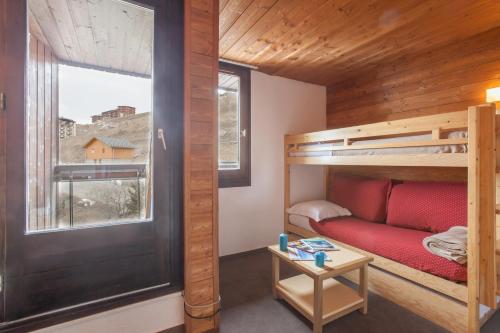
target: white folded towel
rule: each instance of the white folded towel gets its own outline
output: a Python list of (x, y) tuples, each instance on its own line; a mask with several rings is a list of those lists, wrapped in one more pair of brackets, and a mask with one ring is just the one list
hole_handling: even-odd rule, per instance
[(460, 264), (465, 264), (467, 261), (467, 227), (460, 226), (450, 227), (448, 231), (432, 235), (423, 239), (423, 245), (425, 249), (434, 254), (456, 262)]

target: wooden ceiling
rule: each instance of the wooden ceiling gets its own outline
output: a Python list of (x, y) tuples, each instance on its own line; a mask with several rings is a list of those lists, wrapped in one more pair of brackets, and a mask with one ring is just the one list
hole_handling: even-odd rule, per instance
[(260, 70), (267, 73), (318, 84), (327, 85), (341, 81), (380, 63), (388, 63), (406, 56), (462, 40), (500, 25), (500, 0), (494, 0), (291, 0), (220, 0), (219, 47), (222, 58), (258, 66)]
[(153, 28), (154, 14), (152, 10), (141, 7), (119, 0), (29, 0), (29, 18), (30, 32), (37, 38), (52, 49), (55, 54), (61, 61), (115, 71), (147, 76), (151, 75)]

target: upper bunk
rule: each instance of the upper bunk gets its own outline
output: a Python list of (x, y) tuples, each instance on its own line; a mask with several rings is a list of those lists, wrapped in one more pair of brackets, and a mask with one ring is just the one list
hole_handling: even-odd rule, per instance
[(467, 111), (462, 111), (383, 122), (364, 125), (285, 136), (285, 159), (287, 164), (318, 165), (351, 165), (408, 166), (468, 167), (468, 156), (469, 146), (474, 142), (479, 142), (482, 131), (478, 127), (479, 114), (482, 118), (490, 116), (491, 122), (495, 122), (495, 108), (494, 103), (470, 107)]

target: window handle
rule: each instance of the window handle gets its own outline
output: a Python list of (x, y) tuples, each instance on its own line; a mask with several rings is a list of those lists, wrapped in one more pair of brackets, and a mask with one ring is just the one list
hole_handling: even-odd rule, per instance
[(164, 136), (164, 132), (163, 128), (158, 128), (158, 140), (159, 138), (162, 142), (163, 148), (166, 152), (166, 149), (167, 151), (166, 144)]
[(247, 131), (246, 129), (242, 129), (240, 132), (241, 137), (245, 138), (247, 135)]
[(2, 92), (0, 92), (0, 110), (4, 112), (5, 112), (7, 108), (6, 95)]

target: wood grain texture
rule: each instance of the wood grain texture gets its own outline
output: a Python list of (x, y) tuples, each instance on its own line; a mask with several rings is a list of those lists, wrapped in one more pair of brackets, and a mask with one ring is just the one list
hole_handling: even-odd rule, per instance
[[(184, 196), (185, 292), (185, 299), (188, 305), (201, 306), (217, 302), (219, 295), (218, 264), (218, 233), (217, 198), (218, 194), (217, 165), (217, 100), (216, 95), (218, 79), (218, 48), (217, 44), (219, 3), (214, 0), (187, 0), (185, 4), (185, 114), (184, 122), (185, 134)], [(186, 332), (204, 332), (218, 328), (218, 315), (213, 315), (218, 309), (218, 305), (197, 308), (186, 306), (190, 316), (205, 318), (196, 320), (186, 314), (185, 319)]]
[(500, 48), (496, 42), (500, 37), (500, 28), (496, 28), (458, 43), (453, 43), (443, 47), (402, 57), (391, 63), (383, 63), (364, 72), (354, 74), (347, 80), (327, 87), (327, 116), (328, 128), (337, 128), (383, 121), (390, 121), (418, 116), (465, 110), (471, 105), (478, 105), (484, 103), (486, 89), (500, 85)]
[(52, 183), (52, 170), (56, 162), (58, 142), (57, 128), (58, 106), (57, 94), (58, 88), (58, 70), (57, 61), (51, 49), (31, 34), (29, 43), (28, 70), (28, 90), (29, 108), (27, 116), (28, 135), (27, 160), (28, 166), (29, 194), (29, 226), (31, 231), (56, 227), (56, 221), (51, 217), (55, 211), (52, 204), (55, 197), (55, 187)]
[(220, 33), (220, 57), (259, 66), (264, 72), (308, 82), (326, 85), (342, 81), (356, 73), (363, 72), (383, 62), (392, 63), (400, 58), (426, 50), (432, 50), (447, 44), (464, 40), (472, 36), (489, 30), (497, 26), (500, 18), (500, 4), (496, 0), (477, 1), (471, 0), (449, 1), (423, 0), (395, 1), (391, 0), (359, 1), (337, 0), (220, 0), (221, 6)]
[(484, 304), (492, 308), (496, 308), (496, 287), (495, 234), (496, 230), (495, 221), (495, 166), (495, 158), (494, 154), (495, 144), (494, 136), (495, 130), (495, 110), (493, 105), (484, 105), (469, 108), (469, 153), (470, 165), (468, 169), (468, 247), (467, 258), (468, 264), (467, 268), (468, 282), (468, 332), (480, 332), (480, 322), (479, 303)]
[(29, 1), (30, 28), (35, 36), (53, 49), (57, 57), (62, 61), (101, 68), (106, 68), (116, 71), (146, 76), (150, 76), (152, 68), (152, 53), (154, 12), (143, 7), (118, 1), (40, 0)]

